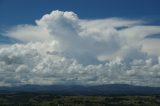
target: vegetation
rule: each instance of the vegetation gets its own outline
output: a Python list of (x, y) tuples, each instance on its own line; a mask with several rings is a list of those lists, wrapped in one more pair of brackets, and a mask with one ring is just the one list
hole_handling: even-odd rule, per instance
[(13, 93), (9, 94), (0, 94), (0, 106), (159, 106), (160, 104), (160, 96), (60, 96), (52, 94), (46, 93), (40, 93), (42, 94), (36, 93)]

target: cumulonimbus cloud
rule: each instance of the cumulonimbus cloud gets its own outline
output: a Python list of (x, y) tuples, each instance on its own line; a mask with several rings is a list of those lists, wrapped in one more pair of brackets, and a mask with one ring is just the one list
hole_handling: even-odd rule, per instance
[[(160, 80), (160, 53), (155, 53), (157, 49), (160, 49), (157, 45), (156, 49), (152, 48), (152, 46), (148, 46), (148, 39), (150, 44), (155, 45), (157, 44), (157, 39), (147, 38), (147, 36), (160, 33), (160, 26), (145, 25), (146, 22), (141, 20), (130, 20), (118, 18), (101, 19), (93, 20), (89, 20), (79, 19), (75, 13), (71, 12), (63, 12), (58, 10), (45, 15), (40, 19), (36, 21), (36, 25), (19, 25), (9, 29), (3, 35), (16, 39), (22, 43), (15, 44), (7, 47), (0, 48), (0, 71), (1, 75), (0, 76), (1, 80), (0, 85), (2, 86), (30, 84), (50, 85), (51, 84), (82, 84), (86, 85), (101, 84), (113, 84), (117, 83), (138, 85), (153, 86), (159, 86)], [(151, 52), (148, 50), (156, 50)]]

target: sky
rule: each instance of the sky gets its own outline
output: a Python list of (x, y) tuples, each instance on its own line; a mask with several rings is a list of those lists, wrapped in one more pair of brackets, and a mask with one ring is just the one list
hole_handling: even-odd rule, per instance
[(147, 86), (160, 87), (160, 23), (160, 1), (158, 0), (116, 0), (64, 0), (0, 0), (0, 86), (19, 86), (28, 84), (37, 85), (55, 85), (53, 84), (81, 85), (126, 84), (141, 86)]
[(160, 12), (160, 1), (158, 0), (131, 0), (98, 0), (70, 0), (0, 0), (0, 24), (1, 26), (21, 24), (27, 24), (25, 23), (31, 24), (29, 23), (34, 24), (34, 20), (40, 18), (45, 14), (57, 9), (63, 11), (73, 11), (77, 14), (78, 14), (80, 18), (91, 19), (113, 17), (135, 18), (146, 18), (150, 19), (150, 18), (158, 20), (160, 17), (159, 10)]

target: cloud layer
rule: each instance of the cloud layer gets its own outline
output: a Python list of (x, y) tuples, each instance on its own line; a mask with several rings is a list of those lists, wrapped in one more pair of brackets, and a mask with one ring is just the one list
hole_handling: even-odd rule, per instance
[(63, 12), (58, 10), (45, 15), (40, 19), (36, 21), (36, 25), (21, 25), (15, 26), (6, 31), (3, 35), (8, 37), (13, 38), (21, 42), (7, 47), (0, 48), (0, 80), (1, 78), (0, 86), (7, 86), (29, 84), (49, 85), (54, 84), (81, 84), (85, 85), (106, 84), (116, 84), (114, 83), (125, 84), (139, 85), (150, 86), (160, 86), (160, 54), (158, 51), (160, 47), (157, 46), (159, 43), (158, 39), (147, 37), (160, 33), (160, 26), (156, 26), (146, 25), (146, 22), (141, 20), (130, 20), (118, 18), (101, 19), (93, 20), (89, 20), (79, 19), (75, 13), (71, 12)]

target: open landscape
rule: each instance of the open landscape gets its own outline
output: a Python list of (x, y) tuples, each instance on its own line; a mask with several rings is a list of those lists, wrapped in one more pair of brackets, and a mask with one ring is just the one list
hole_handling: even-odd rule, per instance
[(0, 94), (0, 106), (159, 106), (160, 102), (160, 96), (65, 96), (55, 95), (51, 93), (12, 93), (10, 94)]

